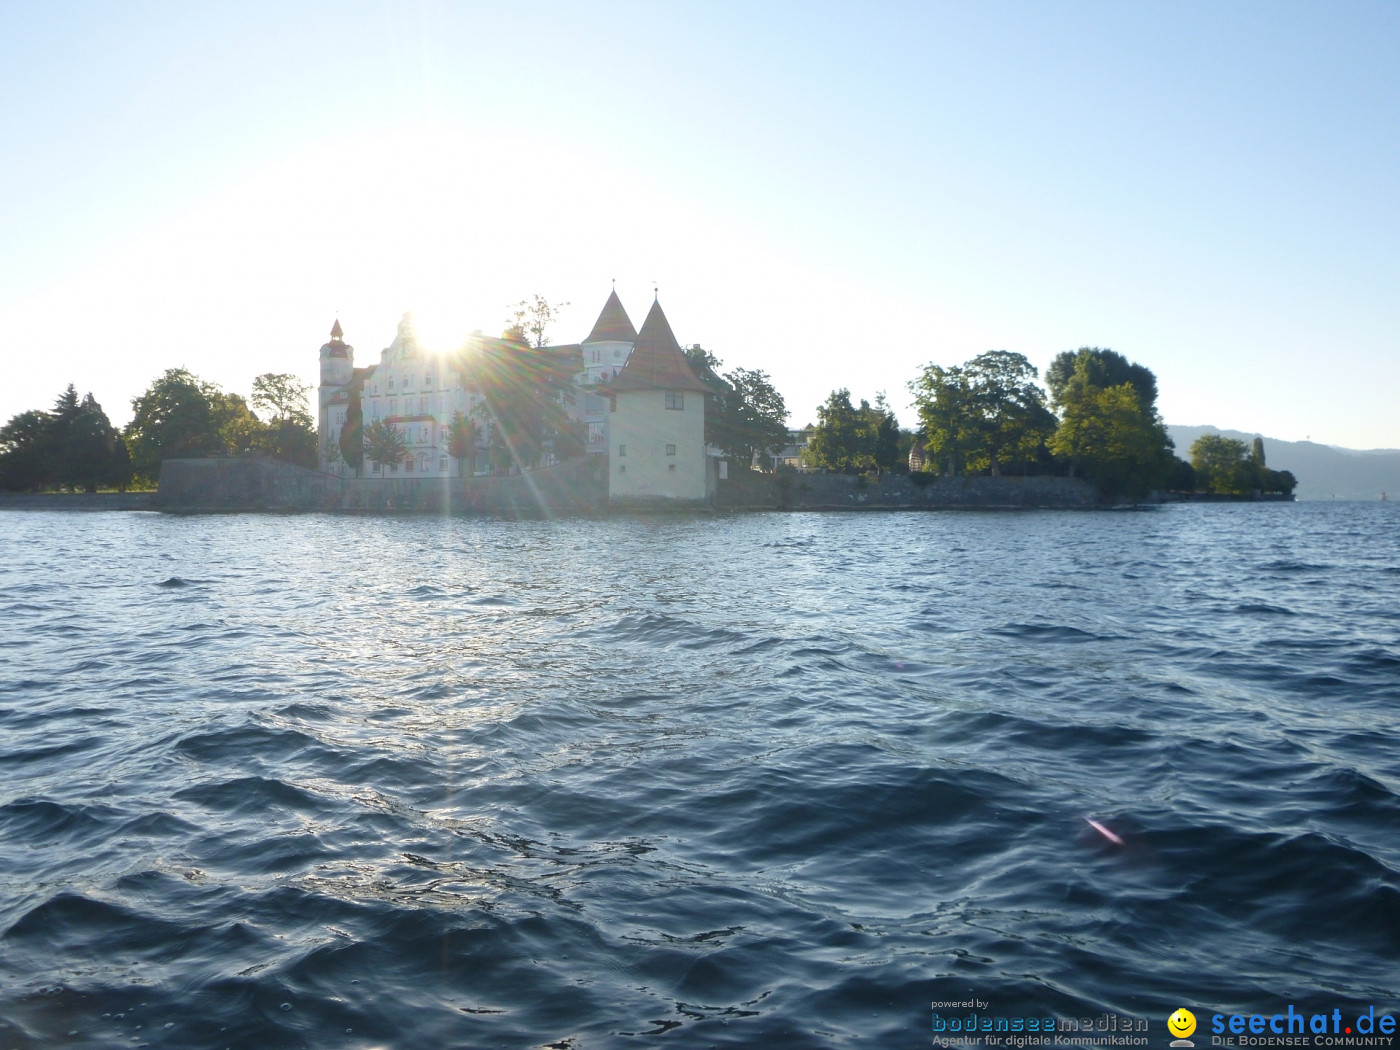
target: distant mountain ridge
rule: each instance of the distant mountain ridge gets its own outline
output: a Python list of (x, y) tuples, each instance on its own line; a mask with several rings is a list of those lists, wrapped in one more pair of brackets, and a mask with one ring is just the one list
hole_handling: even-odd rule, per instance
[[(1292, 471), (1298, 482), (1296, 497), (1301, 500), (1345, 499), (1350, 500), (1377, 500), (1384, 492), (1389, 499), (1400, 499), (1400, 449), (1354, 450), (1307, 441), (1293, 442), (1276, 439), (1263, 435), (1267, 466), (1273, 469)], [(1191, 444), (1203, 434), (1218, 434), (1250, 444), (1255, 434), (1209, 426), (1167, 426), (1179, 456), (1188, 460)]]

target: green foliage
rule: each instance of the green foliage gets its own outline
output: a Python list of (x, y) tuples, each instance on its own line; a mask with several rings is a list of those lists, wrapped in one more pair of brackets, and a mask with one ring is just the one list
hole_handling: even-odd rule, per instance
[(294, 375), (267, 373), (254, 378), (252, 388), (252, 404), (271, 416), (256, 434), (254, 444), (258, 450), (279, 459), (313, 469), (317, 464), (316, 434), (307, 403), (307, 397), (310, 387), (300, 382)]
[(1160, 419), (1142, 404), (1137, 386), (1125, 382), (1105, 389), (1084, 385), (1065, 408), (1065, 414), (1050, 443), (1051, 450), (1057, 455), (1067, 459), (1087, 477), (1097, 482), (1107, 494), (1141, 498), (1167, 481), (1171, 470), (1171, 442)]
[(265, 373), (253, 379), (251, 400), (254, 408), (267, 412), (273, 421), (289, 419), (302, 423), (308, 428), (312, 427), (312, 419), (308, 409), (307, 395), (311, 386), (302, 383), (292, 374)]
[(99, 486), (125, 487), (132, 475), (126, 445), (90, 392), (80, 401), (72, 384), (58, 398), (51, 412), (35, 410), (14, 417), (0, 432), (0, 488), (37, 490), (46, 487), (95, 492)]
[(1191, 462), (1196, 474), (1199, 491), (1220, 494), (1243, 494), (1251, 489), (1253, 479), (1246, 446), (1243, 442), (1214, 434), (1205, 434), (1196, 440), (1190, 448)]
[(851, 402), (849, 389), (843, 388), (831, 393), (825, 403), (817, 408), (818, 421), (809, 438), (803, 459), (809, 466), (840, 472), (854, 470), (860, 465), (863, 453), (861, 418)]
[(316, 465), (316, 439), (310, 416), (305, 407), (305, 388), (291, 375), (266, 374), (254, 380), (254, 399), (273, 414), (271, 422), (263, 423), (252, 413), (244, 399), (179, 368), (167, 370), (141, 395), (132, 401), (134, 416), (125, 433), (134, 469), (149, 481), (157, 480), (162, 460), (173, 458), (262, 453), (306, 466)]
[(459, 477), (461, 475), (464, 461), (468, 464), (468, 472), (471, 468), (470, 463), (475, 453), (481, 434), (480, 426), (459, 411), (455, 411), (449, 424), (447, 450), (457, 464)]
[(49, 481), (50, 444), (49, 440), (51, 420), (49, 413), (41, 410), (30, 410), (15, 416), (0, 430), (0, 487), (10, 491), (37, 490)]
[(1213, 434), (1205, 434), (1196, 440), (1190, 449), (1191, 463), (1195, 471), (1198, 491), (1227, 495), (1245, 495), (1255, 491), (1291, 495), (1296, 485), (1296, 480), (1291, 472), (1270, 470), (1266, 465), (1262, 439), (1256, 436), (1248, 450), (1244, 442)]
[(348, 401), (345, 421), (341, 428), (338, 438), (338, 446), (342, 460), (359, 474), (364, 459), (363, 438), (363, 426), (362, 389), (360, 382), (356, 380), (348, 392)]
[(222, 401), (216, 415), (215, 399), (220, 395), (217, 388), (200, 380), (185, 369), (171, 368), (156, 379), (146, 391), (132, 402), (134, 416), (126, 431), (126, 438), (134, 469), (142, 476), (152, 481), (158, 478), (161, 461), (168, 458), (215, 455), (227, 451), (219, 425), (226, 415)]
[(363, 445), (364, 455), (381, 469), (391, 464), (397, 465), (405, 459), (406, 443), (403, 433), (394, 425), (385, 420), (376, 420), (363, 429)]
[(1037, 463), (1056, 424), (1045, 404), (1045, 394), (1035, 382), (1038, 372), (1023, 355), (1004, 351), (988, 351), (959, 366), (948, 368), (930, 364), (910, 386), (926, 437), (926, 450), (931, 460), (943, 463), (949, 475), (986, 471), (998, 477), (1007, 469), (1027, 474)]
[(1059, 354), (1047, 372), (1053, 401), (1062, 414), (1060, 424), (1049, 444), (1051, 451), (1067, 463), (1070, 476), (1080, 474), (1097, 482), (1106, 493), (1139, 498), (1169, 482), (1173, 475), (1173, 445), (1155, 408), (1156, 380), (1150, 370), (1106, 349), (1084, 348), (1076, 352)]
[(925, 440), (926, 454), (930, 464), (939, 463), (947, 475), (954, 476), (964, 472), (967, 455), (978, 448), (978, 422), (973, 406), (974, 395), (971, 379), (964, 367), (930, 364), (925, 366), (920, 376), (908, 385), (913, 394)]
[(888, 473), (907, 468), (907, 448), (902, 448), (902, 436), (896, 416), (888, 404), (885, 393), (881, 391), (877, 395), (873, 410), (862, 402), (862, 408), (866, 411), (865, 424), (870, 433), (871, 454), (877, 470)]
[(88, 392), (69, 422), (63, 435), (60, 460), (61, 465), (56, 477), (59, 484), (72, 488), (81, 488), (87, 492), (95, 492), (101, 486), (124, 488), (131, 479), (132, 469), (126, 445), (98, 402)]
[(807, 466), (841, 472), (892, 471), (899, 461), (900, 433), (897, 420), (883, 393), (878, 393), (874, 407), (863, 399), (858, 407), (852, 405), (849, 390), (843, 388), (832, 393), (825, 404), (817, 408), (818, 422), (809, 437), (803, 460)]
[(719, 449), (737, 464), (748, 466), (757, 458), (761, 462), (778, 454), (788, 442), (786, 423), (788, 415), (784, 399), (772, 384), (768, 375), (762, 371), (737, 368), (721, 376), (718, 370), (723, 362), (698, 345), (685, 349), (686, 357), (699, 377), (711, 389), (705, 416), (706, 443)]
[(1128, 383), (1133, 386), (1140, 402), (1150, 412), (1155, 412), (1157, 395), (1156, 377), (1149, 368), (1129, 362), (1123, 355), (1107, 349), (1083, 347), (1076, 351), (1065, 351), (1056, 356), (1046, 371), (1046, 384), (1049, 389), (1052, 405), (1061, 413), (1085, 386), (1103, 389)]

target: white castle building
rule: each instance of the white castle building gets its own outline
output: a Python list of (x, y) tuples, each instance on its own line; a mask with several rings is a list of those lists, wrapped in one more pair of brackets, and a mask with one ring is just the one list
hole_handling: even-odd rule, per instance
[[(608, 456), (610, 498), (620, 501), (703, 500), (713, 491), (714, 478), (724, 467), (708, 453), (703, 439), (707, 388), (694, 373), (656, 300), (639, 332), (634, 328), (614, 289), (583, 343), (542, 348), (548, 354), (581, 356), (583, 369), (577, 374), (569, 414), (585, 426), (587, 453)], [(320, 354), (320, 383), (318, 389), (318, 433), (322, 469), (333, 474), (367, 477), (449, 477), (485, 470), (484, 454), (459, 464), (449, 453), (451, 423), (456, 413), (482, 424), (478, 451), (486, 451), (485, 401), (462, 363), (465, 358), (432, 354), (419, 345), (410, 316), (405, 315), (390, 346), (383, 350), (378, 365), (355, 369), (353, 348), (345, 342), (338, 320)], [(403, 461), (382, 465), (364, 459), (358, 472), (346, 463), (340, 451), (340, 436), (357, 397), (364, 426), (383, 420), (397, 428), (406, 442)]]

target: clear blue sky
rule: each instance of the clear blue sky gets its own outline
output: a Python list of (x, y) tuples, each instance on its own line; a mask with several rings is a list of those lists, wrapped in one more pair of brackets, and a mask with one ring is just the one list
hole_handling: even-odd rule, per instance
[(445, 349), (474, 329), (499, 330), (509, 302), (537, 292), (570, 303), (553, 335), (561, 342), (582, 338), (614, 279), (635, 322), (645, 315), (655, 281), (679, 339), (772, 375), (800, 425), (834, 386), (907, 406), (905, 384), (924, 362), (958, 363), (988, 348), (1021, 351), (1042, 369), (1059, 350), (1107, 345), (1157, 371), (1165, 419), (1359, 447), (1400, 447), (1400, 4), (1371, 3), (683, 5), (639, 4), (0, 4), (0, 340), (9, 370), (0, 417), (49, 404), (70, 380), (124, 423), (132, 397), (173, 364), (242, 392), (265, 370), (315, 375), (315, 352), (338, 314), (361, 363), (376, 358), (405, 309)]

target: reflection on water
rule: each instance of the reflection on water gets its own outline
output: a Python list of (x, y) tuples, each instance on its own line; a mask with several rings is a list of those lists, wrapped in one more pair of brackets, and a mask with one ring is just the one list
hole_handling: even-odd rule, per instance
[(926, 1045), (930, 1001), (977, 996), (1005, 1015), (1146, 1016), (1160, 1036), (1173, 1008), (1245, 1013), (1279, 1002), (1395, 1005), (1400, 934), (1400, 762), (1394, 745), (1400, 684), (1400, 555), (1395, 504), (1169, 506), (1153, 513), (836, 514), (515, 523), (407, 518), (7, 514), (0, 529), (0, 1046), (613, 1046), (647, 1034), (712, 1046)]

